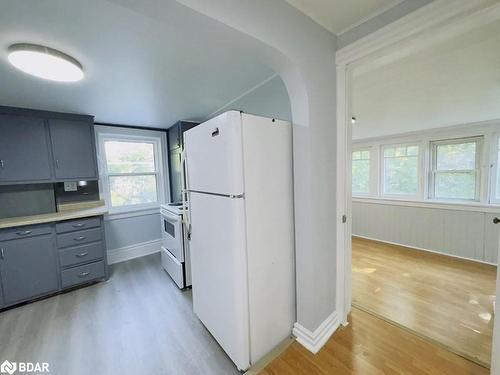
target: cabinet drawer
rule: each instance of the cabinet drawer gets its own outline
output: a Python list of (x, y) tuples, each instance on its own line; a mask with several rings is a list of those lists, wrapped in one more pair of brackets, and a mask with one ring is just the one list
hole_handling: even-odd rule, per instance
[(161, 258), (162, 266), (167, 273), (169, 274), (172, 279), (181, 289), (185, 287), (184, 283), (184, 279), (183, 264), (178, 261), (168, 250), (163, 247), (161, 249)]
[(61, 222), (56, 224), (56, 233), (62, 233), (92, 228), (98, 227), (102, 224), (99, 217), (92, 217), (83, 219), (67, 221)]
[(97, 262), (64, 270), (61, 273), (62, 288), (66, 288), (80, 284), (95, 280), (100, 279), (105, 277), (105, 266), (104, 261)]
[(21, 227), (11, 228), (0, 230), (0, 241), (4, 241), (23, 238), (31, 237), (46, 234), (52, 233), (52, 228), (50, 224), (48, 225), (27, 226)]
[(61, 267), (73, 266), (78, 264), (96, 260), (104, 258), (105, 251), (104, 250), (104, 246), (102, 242), (97, 242), (99, 243), (95, 243), (64, 249), (59, 251), (59, 255), (60, 263)]
[(94, 229), (84, 230), (75, 232), (60, 234), (57, 235), (57, 242), (58, 248), (63, 248), (72, 246), (76, 246), (92, 242), (100, 241), (102, 238), (102, 232), (101, 228), (96, 228)]

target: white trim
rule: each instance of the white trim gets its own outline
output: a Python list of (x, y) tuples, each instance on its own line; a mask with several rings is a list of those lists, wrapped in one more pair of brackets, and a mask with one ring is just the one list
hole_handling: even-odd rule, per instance
[[(168, 173), (166, 132), (143, 129), (126, 128), (100, 125), (96, 125), (95, 130), (99, 176), (100, 180), (100, 193), (101, 197), (105, 202), (110, 215), (124, 214), (127, 217), (132, 217), (134, 212), (141, 212), (147, 210), (159, 209), (159, 206), (167, 201), (168, 191)], [(157, 201), (149, 203), (116, 207), (112, 207), (110, 200), (109, 176), (120, 175), (123, 174), (109, 174), (107, 170), (106, 156), (104, 150), (104, 141), (115, 141), (135, 142), (141, 142), (152, 143), (154, 147), (155, 171), (150, 173), (144, 173), (139, 175), (154, 175), (156, 179)]]
[(497, 264), (476, 259), (464, 257), (452, 254), (450, 254), (424, 248), (416, 247), (411, 245), (377, 239), (369, 237), (354, 234), (351, 236), (358, 238), (384, 243), (391, 245), (395, 245), (407, 248), (412, 250), (423, 251), (441, 255), (453, 258), (475, 262), (495, 266), (497, 266)]
[[(477, 21), (483, 23), (498, 15), (493, 11), (500, 11), (498, 4), (490, 6), (492, 1), (488, 0), (461, 1), (454, 0), (436, 0), (419, 9), (344, 47), (336, 53), (336, 65), (346, 65), (359, 61), (396, 43), (412, 37), (416, 39), (421, 36), (426, 37), (425, 43), (431, 38), (437, 39), (435, 30), (444, 31), (448, 34), (455, 35), (468, 30), (475, 26)], [(467, 23), (463, 22), (472, 12), (474, 17)]]
[(357, 196), (352, 198), (353, 202), (373, 204), (402, 206), (426, 208), (450, 210), (461, 211), (469, 211), (487, 213), (500, 213), (500, 205), (492, 205), (473, 202), (469, 203), (464, 201), (454, 202), (449, 202), (441, 200), (428, 200), (424, 201), (377, 197), (361, 197)]
[(107, 254), (108, 260), (108, 264), (114, 264), (145, 256), (156, 253), (159, 253), (161, 250), (162, 239), (158, 239), (156, 240), (148, 241), (120, 248), (108, 250)]
[(335, 33), (331, 30), (329, 30), (338, 36), (336, 37), (339, 37), (348, 32), (356, 28), (366, 22), (370, 21), (375, 18), (379, 16), (393, 8), (401, 4), (401, 3), (406, 0), (397, 0), (392, 3), (390, 3), (386, 5), (374, 12), (373, 12), (352, 24)]
[(107, 214), (104, 218), (105, 221), (109, 221), (125, 219), (135, 217), (145, 216), (159, 214), (160, 212), (160, 206), (157, 207), (149, 209), (144, 209), (119, 213)]
[[(336, 193), (337, 211), (336, 270), (337, 274), (336, 303), (340, 322), (347, 322), (347, 317), (351, 304), (351, 280), (352, 272), (351, 265), (352, 255), (348, 240), (352, 235), (351, 213), (348, 209), (352, 199), (346, 192), (351, 179), (348, 162), (349, 146), (352, 140), (348, 131), (352, 115), (349, 107), (351, 70), (354, 65), (372, 66), (377, 63), (377, 54), (387, 54), (389, 49), (398, 54), (415, 52), (424, 46), (438, 42), (453, 36), (457, 36), (474, 28), (500, 18), (500, 2), (491, 0), (462, 1), (458, 0), (436, 0), (419, 9), (341, 49), (336, 54), (337, 90), (337, 138)], [(494, 348), (493, 357), (500, 356), (500, 332), (499, 325), (494, 326), (494, 340), (497, 344)], [(500, 364), (493, 361), (492, 374), (500, 375)], [(342, 225), (340, 218), (344, 211), (348, 217), (348, 225)]]
[(331, 315), (326, 318), (314, 332), (312, 332), (298, 323), (298, 322), (295, 323), (293, 329), (293, 335), (296, 336), (298, 342), (307, 349), (315, 355), (323, 346), (335, 331), (339, 327), (340, 323), (337, 312), (335, 310)]

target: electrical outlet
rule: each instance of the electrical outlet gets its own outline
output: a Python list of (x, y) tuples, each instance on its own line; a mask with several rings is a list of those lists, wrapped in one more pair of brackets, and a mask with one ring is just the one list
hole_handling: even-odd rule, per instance
[(77, 182), (64, 182), (64, 191), (66, 192), (77, 191)]

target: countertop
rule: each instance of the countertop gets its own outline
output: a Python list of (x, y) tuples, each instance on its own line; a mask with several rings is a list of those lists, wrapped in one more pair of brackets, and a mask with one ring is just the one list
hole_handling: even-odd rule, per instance
[(29, 225), (33, 225), (60, 221), (74, 219), (103, 215), (108, 212), (105, 206), (101, 206), (97, 207), (84, 209), (70, 210), (46, 214), (0, 219), (0, 229)]

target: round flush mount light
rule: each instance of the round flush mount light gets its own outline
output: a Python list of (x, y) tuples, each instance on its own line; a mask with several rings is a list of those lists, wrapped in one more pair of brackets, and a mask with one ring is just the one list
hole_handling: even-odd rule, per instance
[(10, 63), (18, 69), (24, 72), (34, 76), (49, 80), (61, 82), (75, 82), (81, 80), (84, 76), (82, 65), (74, 58), (57, 50), (44, 46), (22, 43), (11, 45), (8, 49), (8, 59)]

